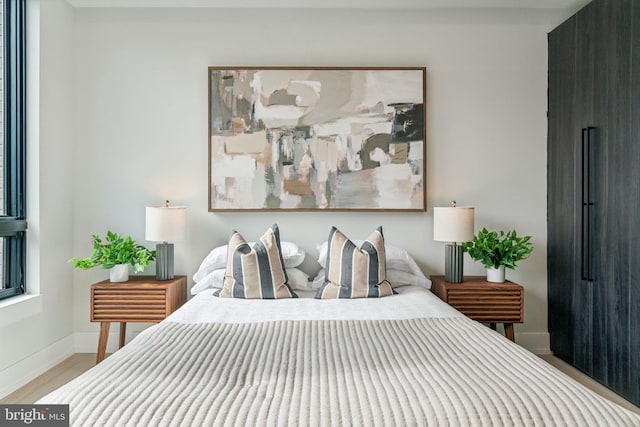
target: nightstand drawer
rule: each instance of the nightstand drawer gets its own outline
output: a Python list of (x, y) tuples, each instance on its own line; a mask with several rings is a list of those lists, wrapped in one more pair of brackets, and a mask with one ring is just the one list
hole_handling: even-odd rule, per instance
[(130, 282), (112, 283), (106, 281), (92, 285), (91, 290), (91, 314), (90, 321), (95, 322), (148, 322), (153, 323), (161, 321), (183, 304), (186, 300), (186, 279), (181, 275), (172, 280), (166, 281), (155, 281), (153, 277), (141, 276), (131, 277)]
[(166, 292), (164, 289), (154, 290), (146, 290), (142, 291), (138, 290), (116, 289), (95, 289), (93, 296), (93, 308), (92, 312), (93, 316), (91, 321), (121, 321), (125, 319), (128, 321), (134, 321), (142, 316), (148, 321), (162, 321), (168, 314)]
[(524, 322), (524, 289), (521, 285), (508, 281), (501, 283), (487, 282), (484, 276), (465, 276), (462, 283), (449, 283), (444, 280), (444, 276), (436, 275), (431, 276), (432, 284), (432, 292), (445, 302), (472, 319), (485, 323), (503, 323), (508, 324)]
[(446, 301), (452, 306), (474, 320), (489, 322), (522, 322), (522, 300), (522, 290), (499, 290), (489, 289), (485, 290), (480, 293), (476, 290), (449, 289), (447, 293)]

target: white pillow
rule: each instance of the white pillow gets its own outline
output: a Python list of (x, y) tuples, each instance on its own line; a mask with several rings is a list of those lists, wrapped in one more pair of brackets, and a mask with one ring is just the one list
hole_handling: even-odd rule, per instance
[(297, 268), (287, 268), (286, 270), (288, 278), (288, 283), (291, 288), (295, 290), (313, 290), (312, 284), (309, 280), (309, 275)]
[[(431, 289), (431, 280), (425, 277), (424, 274), (418, 275), (414, 275), (406, 271), (391, 269), (387, 269), (386, 274), (387, 279), (391, 284), (392, 288), (409, 285), (421, 286), (427, 289)], [(325, 283), (325, 270), (323, 269), (318, 272), (316, 277), (309, 284), (311, 290), (317, 290)]]
[[(413, 258), (405, 249), (390, 245), (385, 243), (386, 265), (387, 270), (394, 270), (411, 273), (411, 274), (427, 281), (430, 288), (430, 281), (426, 277)], [(316, 246), (319, 254), (318, 261), (323, 268), (326, 266), (327, 248), (327, 242), (325, 241)], [(364, 240), (352, 240), (359, 247), (363, 244)], [(391, 282), (392, 278), (388, 277)]]
[(224, 280), (225, 267), (221, 269), (217, 269), (211, 272), (205, 276), (195, 283), (195, 285), (191, 288), (190, 292), (193, 296), (204, 290), (209, 289), (222, 289)]
[[(227, 261), (227, 245), (215, 247), (204, 259), (198, 270), (193, 277), (194, 282), (198, 283), (215, 270), (225, 268)], [(304, 261), (306, 254), (304, 250), (294, 243), (283, 241), (280, 243), (281, 251), (286, 269), (299, 266)], [(256, 242), (249, 242), (249, 246), (253, 247)]]
[[(225, 268), (223, 268), (214, 270), (195, 283), (195, 285), (191, 288), (190, 292), (193, 296), (207, 289), (222, 289), (225, 275)], [(298, 290), (312, 290), (311, 282), (308, 281), (308, 275), (302, 271), (296, 268), (287, 268), (286, 270), (288, 278), (288, 285), (292, 288)]]
[(414, 285), (423, 287), (427, 289), (431, 289), (431, 280), (429, 279), (421, 273), (420, 275), (415, 275), (405, 270), (387, 269), (387, 278), (391, 283), (393, 288), (394, 288), (406, 285)]

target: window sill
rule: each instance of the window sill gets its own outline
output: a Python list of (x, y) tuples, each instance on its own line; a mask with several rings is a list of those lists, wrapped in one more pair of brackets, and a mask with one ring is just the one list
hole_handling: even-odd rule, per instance
[(27, 294), (9, 298), (6, 300), (0, 301), (0, 326), (5, 326), (14, 322), (19, 321), (25, 318), (33, 316), (42, 312), (42, 295)]

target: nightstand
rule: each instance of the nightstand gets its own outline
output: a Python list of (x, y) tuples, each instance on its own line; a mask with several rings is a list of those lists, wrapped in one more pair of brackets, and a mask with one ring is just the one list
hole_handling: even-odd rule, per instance
[(465, 276), (462, 283), (450, 283), (445, 281), (443, 276), (431, 276), (432, 285), (431, 290), (441, 299), (467, 316), (477, 321), (490, 324), (491, 329), (495, 329), (497, 323), (503, 323), (506, 337), (515, 342), (513, 323), (522, 323), (524, 319), (524, 290), (521, 285), (508, 281), (501, 283), (487, 282), (485, 276)]
[(186, 302), (186, 276), (177, 276), (173, 279), (164, 281), (157, 281), (154, 276), (132, 276), (128, 282), (112, 283), (108, 280), (91, 285), (91, 305), (90, 318), (91, 322), (101, 322), (96, 364), (101, 362), (105, 357), (110, 325), (111, 322), (120, 322), (120, 348), (125, 344), (126, 322), (135, 322), (158, 323)]

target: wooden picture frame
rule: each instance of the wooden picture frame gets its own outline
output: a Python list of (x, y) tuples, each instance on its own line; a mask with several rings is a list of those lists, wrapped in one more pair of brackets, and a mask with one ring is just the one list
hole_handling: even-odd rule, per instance
[(426, 67), (208, 67), (209, 89), (209, 211), (323, 211), (401, 212), (426, 211)]

